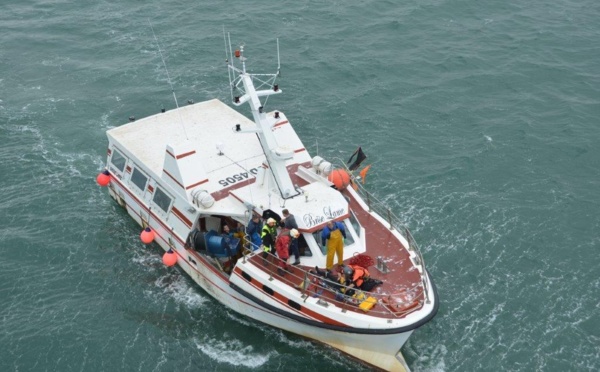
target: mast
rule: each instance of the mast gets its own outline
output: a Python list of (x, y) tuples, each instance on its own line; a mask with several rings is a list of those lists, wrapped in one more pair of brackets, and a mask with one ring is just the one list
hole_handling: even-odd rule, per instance
[[(246, 59), (243, 55), (244, 48), (242, 44), (239, 50), (235, 50), (235, 57), (241, 61), (242, 69), (233, 66), (233, 60), (227, 59), (229, 71), (238, 76), (232, 81), (230, 76), (231, 90), (237, 89), (241, 90), (242, 96), (233, 96), (233, 105), (240, 106), (248, 102), (257, 128), (249, 129), (236, 128), (236, 133), (256, 133), (263, 149), (269, 168), (274, 178), (280, 194), (283, 199), (288, 199), (300, 194), (292, 182), (286, 167), (286, 160), (293, 159), (294, 151), (279, 146), (273, 132), (273, 126), (277, 123), (278, 118), (267, 116), (263, 111), (263, 105), (259, 98), (282, 93), (278, 86), (274, 83), (279, 73), (279, 44), (278, 49), (278, 70), (276, 74), (251, 74), (246, 71)], [(265, 85), (268, 89), (257, 90), (254, 84), (255, 79), (260, 83), (259, 89)], [(231, 42), (229, 42), (231, 54)]]

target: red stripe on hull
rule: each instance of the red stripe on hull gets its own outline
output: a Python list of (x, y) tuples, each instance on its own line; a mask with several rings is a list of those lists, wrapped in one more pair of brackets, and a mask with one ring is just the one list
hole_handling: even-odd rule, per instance
[[(155, 215), (134, 195), (115, 177), (111, 173), (111, 179), (120, 185), (120, 189), (127, 193), (139, 206), (153, 216), (155, 221), (161, 225), (167, 232), (172, 230)], [(195, 272), (203, 278), (215, 288), (219, 289), (222, 293), (227, 293), (225, 290), (207, 276), (193, 266), (186, 258), (181, 255), (179, 251), (175, 249), (174, 252)], [(223, 278), (226, 282), (225, 274), (219, 271), (208, 262), (206, 258), (193, 251), (187, 250), (185, 252), (192, 255), (201, 262), (203, 266), (212, 272), (217, 276)], [(252, 303), (241, 299), (237, 297), (229, 295), (233, 299), (248, 306), (250, 306), (260, 311), (265, 311), (263, 308)], [(178, 242), (183, 246), (185, 242), (175, 234), (171, 234), (175, 239)], [(168, 245), (170, 243), (157, 233), (156, 229), (154, 229), (155, 234), (158, 236)], [(131, 212), (132, 211), (141, 218), (141, 215), (137, 213), (134, 209), (130, 207)]]
[[(171, 227), (162, 222), (162, 220), (155, 214), (130, 191), (128, 190), (118, 178), (111, 174), (111, 181), (115, 181), (119, 186), (120, 184), (120, 189), (127, 193), (141, 208), (167, 231), (171, 231)], [(183, 246), (185, 241), (175, 234), (171, 235)], [(141, 220), (141, 215), (136, 212), (132, 209), (136, 215), (138, 215)], [(163, 239), (167, 244), (169, 243)], [(154, 230), (156, 234), (156, 229), (154, 229)]]
[(172, 211), (184, 224), (190, 228), (192, 227), (192, 222), (180, 211), (177, 208), (173, 207), (172, 206)]

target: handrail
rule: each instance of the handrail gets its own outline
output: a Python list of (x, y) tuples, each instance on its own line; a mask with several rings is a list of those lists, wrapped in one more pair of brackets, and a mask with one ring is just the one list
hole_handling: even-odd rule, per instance
[[(326, 298), (327, 302), (332, 303), (341, 308), (343, 312), (348, 311), (348, 305), (357, 306), (365, 299), (359, 300), (347, 294), (351, 290), (364, 293), (366, 298), (373, 297), (381, 306), (372, 308), (368, 313), (372, 315), (378, 314), (387, 317), (401, 318), (421, 308), (426, 297), (426, 287), (419, 286), (415, 289), (404, 288), (406, 289), (393, 293), (367, 292), (334, 282), (329, 279), (319, 275), (312, 270), (306, 270), (299, 266), (288, 265), (292, 272), (286, 272), (286, 279), (293, 283), (298, 283), (294, 286), (300, 291), (305, 302), (310, 297), (321, 297), (324, 292), (331, 293), (331, 298)], [(265, 272), (269, 273), (269, 280), (273, 279), (273, 274), (279, 267), (278, 263), (288, 260), (282, 260), (270, 253), (265, 261), (262, 257), (262, 250), (249, 241), (249, 247), (243, 247), (243, 260), (248, 259), (258, 266), (262, 266)], [(403, 308), (396, 302), (396, 310), (392, 300), (405, 299)], [(252, 251), (253, 247), (258, 248)], [(335, 287), (341, 288), (338, 291)]]
[[(350, 171), (342, 160), (338, 158), (334, 158), (338, 167), (344, 169), (351, 176), (353, 188), (367, 205), (369, 213), (376, 214), (387, 221), (390, 230), (396, 230), (406, 239), (409, 245), (407, 248), (410, 251), (415, 253), (416, 258), (414, 262), (416, 266), (421, 266), (420, 274), (421, 280), (424, 290), (426, 303), (430, 303), (427, 277), (427, 273), (424, 260), (421, 252), (409, 229), (386, 205), (378, 199), (363, 186), (354, 175), (352, 171)], [(383, 217), (385, 215), (387, 219)]]
[[(407, 240), (408, 244), (407, 250), (414, 253), (413, 263), (421, 268), (419, 272), (420, 278), (420, 286), (415, 289), (406, 288), (402, 291), (391, 293), (365, 292), (367, 297), (373, 297), (377, 299), (377, 303), (381, 303), (384, 310), (372, 308), (369, 313), (385, 313), (400, 318), (423, 307), (423, 301), (428, 304), (430, 303), (427, 273), (424, 260), (421, 252), (408, 227), (388, 207), (365, 188), (357, 179), (341, 159), (335, 157), (337, 167), (347, 171), (351, 176), (355, 191), (367, 206), (369, 213), (374, 214), (387, 221), (389, 230), (395, 230)], [(305, 286), (300, 289), (305, 300), (310, 296), (317, 296), (324, 291), (332, 292), (335, 298), (333, 302), (344, 308), (349, 303), (355, 302), (352, 297), (331, 288), (325, 279), (317, 275), (310, 270), (307, 271), (297, 266), (292, 266), (294, 274), (288, 274), (293, 276), (298, 283), (306, 283), (307, 278), (314, 289), (309, 291)], [(243, 248), (244, 261), (247, 255), (252, 259), (262, 253), (262, 249), (254, 245), (246, 235), (245, 240), (249, 246)], [(409, 307), (404, 310), (394, 310), (390, 309), (392, 299), (399, 299), (404, 298), (407, 306), (419, 301), (418, 306)], [(267, 271), (270, 275), (270, 281), (278, 266), (267, 260)], [(277, 256), (269, 254), (270, 259), (280, 260)], [(351, 289), (340, 284), (340, 288)], [(295, 275), (296, 271), (300, 271), (300, 275)]]

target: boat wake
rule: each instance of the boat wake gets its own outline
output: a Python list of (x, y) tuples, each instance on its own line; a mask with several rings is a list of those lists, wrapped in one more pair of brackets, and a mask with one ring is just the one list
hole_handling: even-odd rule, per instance
[(194, 288), (185, 277), (178, 273), (171, 273), (158, 277), (154, 283), (155, 287), (160, 291), (150, 290), (145, 291), (146, 296), (160, 302), (164, 301), (165, 296), (175, 301), (178, 305), (182, 305), (188, 310), (198, 309), (210, 302), (208, 297), (205, 297)]
[(261, 351), (255, 351), (253, 346), (245, 344), (241, 341), (231, 337), (223, 338), (212, 338), (206, 337), (202, 340), (194, 339), (196, 346), (203, 354), (220, 363), (226, 363), (235, 366), (240, 366), (252, 368), (259, 368), (265, 365), (270, 359), (278, 354), (276, 351), (265, 352)]

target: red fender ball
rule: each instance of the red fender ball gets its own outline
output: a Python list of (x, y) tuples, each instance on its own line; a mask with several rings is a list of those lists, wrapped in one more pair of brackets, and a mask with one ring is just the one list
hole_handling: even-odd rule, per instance
[(345, 189), (350, 183), (350, 176), (345, 170), (341, 169), (335, 169), (329, 174), (328, 179), (329, 181), (333, 183), (336, 189), (340, 190), (340, 191)]
[(142, 231), (140, 235), (140, 237), (141, 241), (145, 244), (147, 244), (151, 243), (154, 239), (154, 232), (148, 227)]
[(110, 176), (108, 171), (106, 170), (105, 170), (99, 174), (98, 175), (96, 179), (97, 183), (101, 186), (103, 187), (107, 186), (110, 182)]
[(163, 256), (162, 259), (164, 264), (169, 267), (174, 266), (177, 262), (177, 256), (172, 250), (168, 250)]

